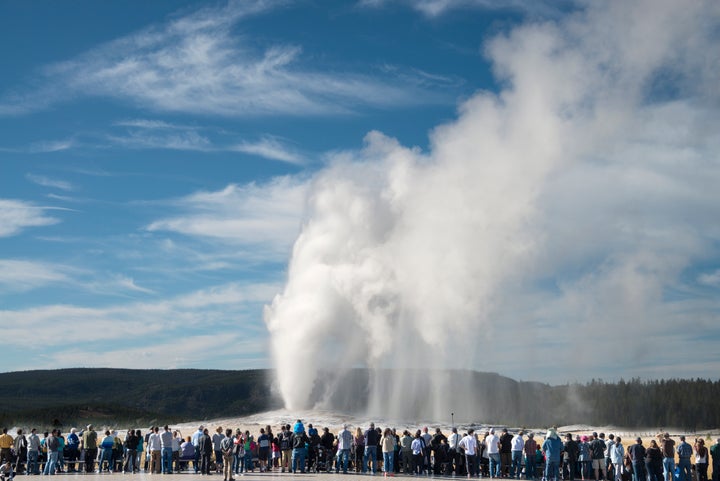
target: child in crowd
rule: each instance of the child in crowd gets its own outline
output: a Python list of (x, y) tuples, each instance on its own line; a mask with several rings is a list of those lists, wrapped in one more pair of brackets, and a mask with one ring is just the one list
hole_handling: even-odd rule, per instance
[(13, 479), (15, 475), (11, 462), (8, 461), (0, 466), (0, 481), (5, 481)]

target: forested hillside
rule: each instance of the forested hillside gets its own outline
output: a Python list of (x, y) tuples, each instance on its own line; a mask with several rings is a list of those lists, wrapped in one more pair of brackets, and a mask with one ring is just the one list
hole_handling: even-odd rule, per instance
[[(40, 427), (58, 423), (65, 426), (112, 420), (116, 425), (176, 422), (240, 416), (281, 408), (283, 402), (270, 390), (273, 372), (268, 370), (225, 371), (215, 370), (189, 370), (62, 369), (56, 370), (0, 373), (0, 424), (9, 427), (31, 423)], [(621, 381), (615, 384), (594, 380), (586, 384), (571, 384), (556, 386), (533, 382), (519, 382), (497, 374), (465, 371), (446, 371), (450, 380), (447, 400), (452, 398), (452, 386), (469, 383), (472, 387), (470, 401), (473, 406), (472, 422), (537, 427), (572, 424), (613, 425), (632, 427), (674, 427), (687, 430), (720, 428), (720, 410), (715, 405), (720, 396), (720, 381), (703, 380)], [(344, 383), (337, 385), (333, 394), (326, 395), (322, 385), (316, 385), (314, 402), (338, 411), (359, 414), (367, 412), (369, 371), (357, 368), (344, 376)], [(423, 406), (422, 400), (434, 386), (418, 386), (416, 393), (407, 393), (408, 419), (417, 419), (410, 410)]]
[(53, 370), (0, 373), (0, 422), (4, 425), (17, 425), (27, 421), (47, 425), (56, 422), (67, 425), (112, 419), (118, 423), (174, 422), (228, 416), (239, 416), (280, 407), (280, 401), (270, 394), (270, 372), (265, 370), (226, 371), (214, 370), (165, 370), (81, 369)]

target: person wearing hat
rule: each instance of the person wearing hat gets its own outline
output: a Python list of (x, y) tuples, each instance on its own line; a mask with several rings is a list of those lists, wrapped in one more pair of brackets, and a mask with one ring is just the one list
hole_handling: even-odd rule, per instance
[(511, 444), (511, 469), (509, 475), (512, 478), (520, 479), (522, 467), (522, 455), (525, 442), (523, 438), (524, 433), (521, 429), (516, 435), (512, 437)]
[(342, 430), (338, 433), (337, 440), (337, 452), (336, 473), (339, 473), (342, 466), (343, 474), (347, 474), (347, 471), (350, 453), (353, 443), (353, 435), (348, 429), (348, 424), (343, 424)]
[(491, 478), (501, 478), (501, 472), (500, 441), (498, 436), (496, 436), (494, 428), (491, 428), (485, 441), (487, 453), (489, 458), (489, 474)]
[(544, 481), (559, 481), (559, 466), (561, 453), (563, 448), (563, 444), (554, 428), (550, 428), (547, 433), (546, 438), (542, 446), (542, 451), (545, 457), (545, 462)]
[(302, 429), (299, 431), (294, 431), (292, 437), (291, 473), (296, 473), (299, 469), (300, 473), (305, 473), (305, 459), (307, 455), (307, 446), (309, 439), (304, 430), (304, 428), (300, 422), (300, 425), (298, 426), (297, 422), (294, 429)]

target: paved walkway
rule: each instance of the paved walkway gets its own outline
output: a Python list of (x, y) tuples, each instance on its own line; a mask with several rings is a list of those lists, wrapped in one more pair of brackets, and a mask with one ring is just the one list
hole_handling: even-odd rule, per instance
[[(117, 473), (92, 473), (88, 474), (82, 473), (61, 473), (54, 475), (63, 478), (80, 478), (85, 480), (122, 481), (188, 481), (192, 479), (212, 481), (222, 481), (224, 475), (213, 473), (209, 476), (196, 474), (191, 470), (179, 473), (169, 474), (153, 474), (142, 472), (133, 474)], [(325, 472), (297, 474), (275, 472), (261, 473), (256, 472), (235, 476), (236, 481), (259, 481), (271, 479), (277, 480), (282, 478), (291, 479), (303, 479), (320, 481), (324, 479), (330, 479), (338, 481), (370, 477), (369, 473), (365, 475), (353, 472), (345, 475)], [(33, 478), (19, 475), (13, 481), (28, 481)], [(383, 472), (374, 474), (374, 478), (383, 477)], [(412, 477), (400, 474), (396, 477)]]

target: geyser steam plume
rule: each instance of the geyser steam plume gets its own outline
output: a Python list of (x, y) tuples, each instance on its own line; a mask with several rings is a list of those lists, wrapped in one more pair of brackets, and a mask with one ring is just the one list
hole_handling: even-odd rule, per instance
[[(719, 2), (652, 1), (591, 2), (561, 21), (524, 24), (488, 42), (486, 51), (502, 89), (499, 93), (479, 92), (460, 106), (458, 120), (433, 129), (428, 153), (405, 147), (376, 131), (368, 134), (363, 152), (341, 155), (313, 179), (308, 199), (307, 217), (293, 250), (286, 288), (265, 311), (280, 390), (288, 409), (310, 408), (328, 397), (316, 394), (316, 381), (331, 391), (341, 385), (345, 371), (358, 365), (371, 369), (368, 412), (398, 419), (419, 416), (444, 420), (450, 411), (476, 417), (482, 406), (457, 406), (465, 394), (454, 385), (449, 393), (441, 368), (471, 368), (548, 381), (589, 377), (587, 368), (598, 365), (594, 355), (586, 365), (580, 352), (589, 332), (620, 330), (633, 342), (603, 344), (603, 360), (636, 368), (629, 375), (652, 373), (643, 362), (643, 353), (685, 315), (663, 296), (689, 266), (707, 257), (720, 236), (714, 227), (718, 213), (718, 147)], [(420, 386), (429, 386), (421, 400), (414, 399)], [(658, 330), (646, 336), (651, 319)]]

